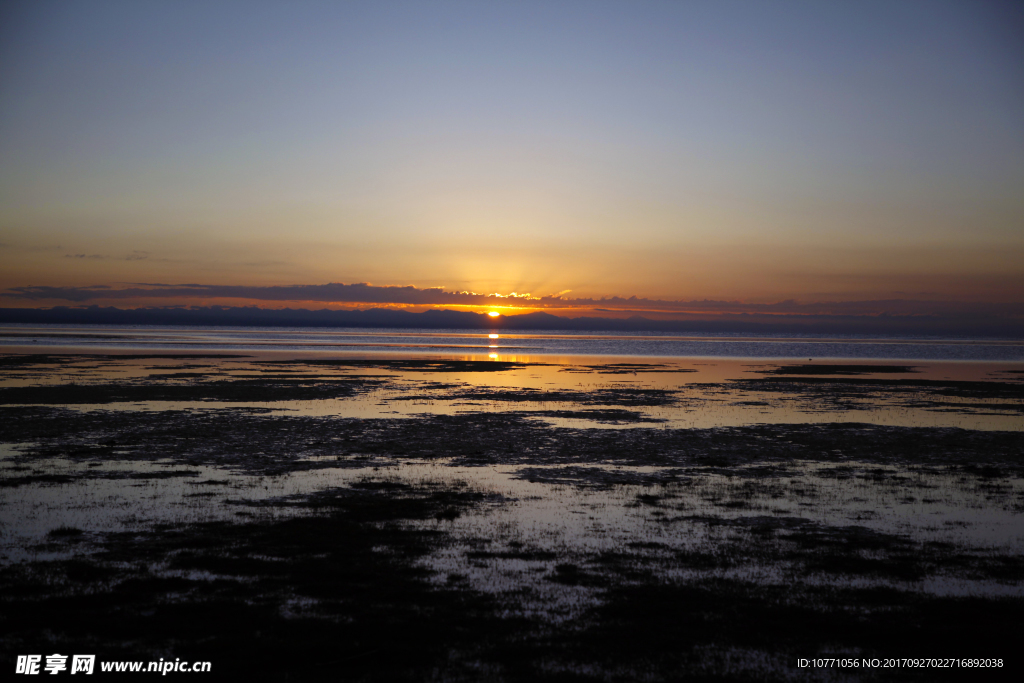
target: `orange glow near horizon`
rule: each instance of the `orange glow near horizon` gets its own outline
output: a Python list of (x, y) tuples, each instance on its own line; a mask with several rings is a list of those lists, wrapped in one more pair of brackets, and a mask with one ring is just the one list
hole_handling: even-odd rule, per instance
[[(5, 22), (20, 39), (2, 42), (0, 98), (17, 106), (0, 114), (0, 309), (252, 307), (263, 309), (437, 311), (467, 313), (434, 317), (481, 330), (487, 327), (558, 327), (549, 317), (694, 319), (772, 314), (833, 316), (899, 314), (908, 325), (936, 326), (936, 310), (976, 330), (975, 314), (1021, 321), (1024, 300), (1024, 126), (1021, 57), (1015, 40), (1020, 21), (983, 3), (955, 2), (920, 22), (904, 2), (807, 11), (797, 3), (702, 4), (696, 13), (689, 3), (588, 3), (585, 22), (553, 3), (407, 3), (400, 22), (386, 3), (274, 3), (239, 23), (232, 12), (209, 12), (202, 3), (149, 3), (126, 14), (102, 3), (64, 3), (59, 11), (25, 1)], [(188, 45), (195, 62), (218, 64), (197, 82), (191, 60), (168, 59), (175, 45)], [(851, 77), (835, 79), (834, 68), (884, 54)], [(109, 320), (114, 313), (47, 313), (48, 319)], [(786, 26), (785, 50), (761, 22)], [(218, 309), (189, 320), (231, 320)], [(159, 40), (123, 39), (145, 33), (160, 25)], [(275, 36), (271, 53), (255, 47), (263, 35)], [(80, 20), (89, 20), (89, 30), (68, 33)]]

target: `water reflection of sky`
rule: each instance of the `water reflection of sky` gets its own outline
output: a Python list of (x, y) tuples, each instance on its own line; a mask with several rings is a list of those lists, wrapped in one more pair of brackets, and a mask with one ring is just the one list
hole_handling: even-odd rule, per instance
[(491, 353), (494, 345), (500, 357), (508, 353), (539, 355), (601, 355), (742, 358), (817, 358), (1024, 361), (1024, 343), (1019, 340), (784, 336), (775, 337), (730, 335), (686, 336), (647, 333), (613, 334), (444, 330), (400, 330), (296, 328), (203, 328), (169, 327), (126, 328), (114, 326), (48, 326), (4, 325), (0, 327), (0, 345), (29, 347), (40, 351), (65, 346), (99, 349), (153, 349), (256, 350), (260, 349), (414, 353)]
[[(674, 481), (604, 487), (531, 479), (519, 465), (464, 467), (447, 463), (375, 457), (361, 466), (332, 467), (326, 455), (315, 469), (265, 477), (206, 465), (121, 460), (83, 463), (60, 457), (26, 459), (19, 444), (0, 444), (0, 479), (63, 474), (65, 481), (7, 486), (0, 504), (0, 562), (59, 559), (79, 551), (47, 540), (47, 531), (70, 526), (90, 534), (205, 521), (278, 517), (302, 513), (296, 509), (253, 506), (263, 500), (320, 492), (367, 478), (407, 482), (464, 483), (495, 496), (457, 519), (416, 522), (448, 532), (453, 540), (422, 560), (439, 582), (457, 574), (475, 588), (515, 597), (529, 587), (529, 599), (512, 601), (522, 613), (543, 613), (550, 619), (569, 618), (592, 597), (593, 589), (548, 582), (554, 561), (543, 552), (590, 568), (595, 557), (633, 543), (652, 543), (650, 553), (715, 552), (762, 542), (731, 521), (762, 517), (840, 529), (856, 527), (925, 543), (943, 544), (974, 557), (1024, 553), (1024, 480), (1012, 475), (992, 479), (953, 468), (799, 462), (774, 463), (772, 473), (747, 473), (744, 465), (720, 472), (698, 467), (677, 467)], [(578, 429), (697, 428), (762, 424), (857, 422), (885, 425), (1022, 430), (1020, 400), (942, 396), (943, 405), (928, 404), (926, 389), (873, 390), (834, 402), (834, 390), (789, 393), (749, 386), (744, 380), (769, 376), (781, 363), (771, 359), (521, 355), (502, 357), (524, 364), (497, 372), (433, 372), (383, 367), (307, 364), (304, 360), (402, 357), (394, 355), (260, 349), (241, 358), (137, 358), (69, 357), (56, 364), (7, 367), (0, 376), (0, 386), (164, 382), (201, 387), (202, 382), (277, 376), (328, 380), (360, 377), (381, 380), (375, 388), (345, 399), (264, 402), (160, 401), (64, 406), (80, 410), (147, 411), (261, 408), (269, 414), (412, 419), (423, 415), (516, 411), (553, 426)], [(1024, 363), (916, 360), (908, 373), (862, 373), (858, 378), (1018, 382)], [(850, 579), (851, 585), (885, 585), (950, 595), (1023, 595), (1021, 585), (938, 571), (917, 582), (870, 576)], [(777, 583), (793, 579), (785, 563), (744, 560), (728, 568), (680, 570), (665, 578), (688, 579), (686, 574)], [(597, 392), (639, 388), (674, 392), (672, 401), (662, 405), (627, 405), (586, 400)], [(586, 412), (625, 409), (648, 421), (616, 423)], [(625, 474), (660, 476), (659, 468), (589, 465)], [(480, 354), (452, 354), (437, 358), (480, 361)], [(531, 400), (510, 400), (507, 392), (535, 392)], [(508, 551), (523, 547), (540, 554), (534, 560)], [(569, 398), (541, 400), (550, 391)], [(483, 546), (489, 557), (471, 556)]]
[[(750, 383), (794, 362), (757, 359), (706, 359), (527, 356), (505, 357), (522, 365), (496, 372), (436, 372), (378, 367), (308, 364), (302, 361), (353, 358), (350, 354), (265, 351), (242, 358), (196, 358), (192, 359), (71, 357), (58, 365), (40, 365), (2, 372), (0, 386), (25, 386), (70, 383), (85, 384), (154, 382), (198, 386), (206, 381), (247, 380), (282, 376), (293, 379), (326, 380), (352, 378), (380, 379), (379, 386), (347, 398), (264, 402), (158, 401), (64, 406), (82, 410), (185, 410), (195, 408), (267, 408), (284, 414), (357, 418), (413, 418), (428, 414), (499, 413), (518, 412), (560, 428), (705, 428), (759, 424), (862, 422), (880, 425), (1020, 431), (1024, 426), (1024, 402), (1021, 398), (961, 396), (949, 391), (938, 397), (927, 387), (885, 387), (852, 391), (841, 382), (852, 375), (816, 376), (838, 380), (835, 386), (809, 385), (806, 391), (780, 390), (778, 386)], [(856, 373), (853, 379), (1021, 382), (1024, 363), (988, 362), (919, 361), (907, 364), (908, 373)], [(637, 389), (671, 392), (661, 405), (623, 405), (615, 400), (618, 392)], [(632, 420), (616, 420), (600, 411), (625, 409), (633, 413)], [(849, 361), (851, 368), (872, 364), (867, 361)], [(814, 367), (831, 363), (804, 361), (799, 364)], [(457, 355), (454, 360), (479, 360), (471, 355)], [(607, 403), (593, 397), (602, 394), (610, 396)]]
[[(514, 597), (515, 608), (523, 613), (541, 613), (554, 620), (573, 617), (592, 589), (554, 585), (544, 578), (555, 561), (584, 563), (633, 543), (652, 546), (650, 553), (721, 552), (735, 544), (770, 542), (747, 537), (744, 526), (730, 526), (727, 521), (755, 517), (842, 528), (854, 526), (923, 543), (943, 544), (974, 555), (1014, 555), (1024, 550), (1024, 525), (1015, 503), (1024, 495), (1024, 480), (999, 482), (954, 470), (902, 468), (855, 462), (836, 464), (793, 462), (776, 467), (773, 473), (717, 473), (694, 467), (670, 483), (600, 487), (529, 481), (516, 466), (459, 467), (440, 460), (428, 463), (390, 459), (368, 462), (365, 468), (325, 468), (272, 476), (257, 476), (208, 467), (156, 462), (104, 462), (99, 468), (57, 458), (33, 462), (33, 468), (53, 473), (93, 476), (66, 484), (16, 487), (5, 494), (0, 562), (55, 560), (72, 556), (77, 549), (47, 543), (46, 532), (63, 527), (79, 528), (88, 535), (110, 531), (142, 531), (161, 524), (179, 525), (223, 520), (278, 519), (302, 513), (301, 509), (258, 506), (261, 501), (324, 491), (368, 479), (447, 486), (469, 486), (496, 496), (457, 518), (415, 523), (448, 533), (454, 541), (440, 546), (422, 561), (442, 583), (452, 573), (465, 578), (473, 588)], [(881, 577), (851, 579), (851, 585), (885, 585), (943, 595), (1024, 595), (1022, 585), (940, 573), (915, 582)], [(793, 579), (787, 565), (748, 558), (733, 566), (684, 570), (666, 579), (733, 578), (775, 584)], [(8, 448), (0, 456), (0, 476), (8, 475), (18, 452)], [(658, 467), (614, 467), (619, 474), (659, 475)], [(146, 479), (139, 476), (186, 470), (191, 476)], [(637, 504), (644, 497), (658, 499), (658, 505)], [(472, 555), (483, 547), (490, 556), (481, 560)], [(152, 567), (154, 573), (174, 575), (167, 567)], [(813, 582), (815, 577), (799, 576), (800, 582)]]

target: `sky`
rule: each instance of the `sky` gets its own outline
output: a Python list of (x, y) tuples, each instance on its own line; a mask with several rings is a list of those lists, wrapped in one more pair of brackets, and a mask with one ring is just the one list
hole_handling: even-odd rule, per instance
[(1014, 2), (872, 1), (391, 2), (37, 1), (0, 4), (0, 306), (239, 304), (318, 307), (392, 306), (546, 311), (688, 311), (717, 306), (849, 306), (856, 302), (899, 301), (903, 310), (1024, 303), (1024, 7)]

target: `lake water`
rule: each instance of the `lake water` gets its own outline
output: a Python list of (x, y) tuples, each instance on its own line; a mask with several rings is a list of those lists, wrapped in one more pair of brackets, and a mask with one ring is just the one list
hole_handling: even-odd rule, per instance
[(130, 327), (94, 325), (67, 326), (1, 325), (0, 348), (48, 352), (60, 346), (102, 350), (118, 349), (171, 350), (276, 351), (435, 355), (462, 358), (485, 357), (500, 360), (524, 360), (540, 356), (628, 356), (694, 358), (807, 359), (862, 359), (960, 361), (1024, 361), (1024, 340), (994, 339), (890, 338), (849, 336), (824, 337), (804, 336), (695, 335), (677, 336), (651, 333), (613, 334), (538, 331), (494, 332), (467, 330), (272, 328), (149, 326)]

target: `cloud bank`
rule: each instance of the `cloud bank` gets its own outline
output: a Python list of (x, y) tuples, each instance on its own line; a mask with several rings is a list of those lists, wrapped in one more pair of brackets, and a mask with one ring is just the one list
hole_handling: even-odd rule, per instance
[(800, 302), (789, 300), (771, 303), (751, 303), (716, 300), (672, 300), (629, 297), (575, 298), (564, 296), (565, 292), (548, 295), (482, 293), (410, 286), (380, 286), (367, 283), (333, 283), (313, 285), (258, 286), (195, 284), (132, 283), (121, 288), (102, 285), (83, 287), (26, 286), (7, 289), (3, 296), (37, 301), (58, 300), (82, 303), (106, 300), (148, 299), (227, 299), (257, 302), (310, 302), (334, 304), (525, 308), (530, 309), (588, 310), (606, 314), (627, 312), (673, 314), (681, 316), (703, 316), (724, 314), (898, 316), (981, 315), (1014, 318), (1024, 316), (1024, 302), (1005, 303), (921, 300), (912, 298), (863, 301)]
[(0, 308), (0, 323), (55, 324), (270, 326), (290, 327), (447, 329), (621, 332), (656, 332), (674, 334), (792, 334), (825, 336), (839, 334), (876, 335), (895, 337), (919, 337), (1024, 339), (1024, 318), (977, 315), (921, 316), (881, 316), (726, 314), (686, 319), (652, 319), (637, 314), (619, 318), (555, 315), (540, 311), (491, 317), (482, 312), (432, 308), (422, 312), (373, 307), (343, 310), (214, 306), (167, 306), (123, 309), (91, 305), (85, 306), (42, 308)]

